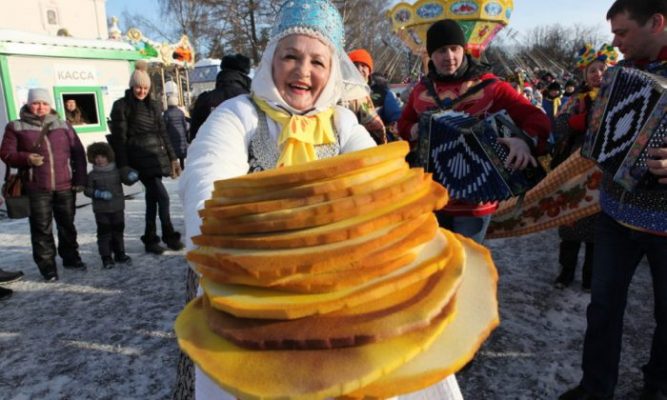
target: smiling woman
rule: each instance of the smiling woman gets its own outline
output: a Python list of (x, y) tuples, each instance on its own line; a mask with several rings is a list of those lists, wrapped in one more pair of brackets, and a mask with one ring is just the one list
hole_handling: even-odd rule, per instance
[[(335, 7), (328, 0), (290, 0), (283, 5), (279, 13), (269, 42), (253, 79), (250, 95), (242, 95), (226, 101), (214, 110), (199, 130), (196, 138), (188, 150), (189, 162), (180, 183), (189, 249), (193, 247), (190, 238), (199, 234), (201, 222), (198, 212), (212, 193), (214, 181), (278, 167), (300, 164), (374, 146), (374, 141), (352, 112), (337, 104), (352, 87), (366, 88), (366, 84), (344, 51), (344, 32), (342, 19)], [(201, 375), (196, 376), (196, 398), (227, 398), (216, 384)]]
[(331, 56), (330, 51), (324, 43), (317, 39), (302, 35), (291, 35), (280, 41), (273, 58), (273, 78), (279, 93), (289, 105), (301, 111), (305, 111), (312, 107), (324, 88), (329, 79), (331, 68)]

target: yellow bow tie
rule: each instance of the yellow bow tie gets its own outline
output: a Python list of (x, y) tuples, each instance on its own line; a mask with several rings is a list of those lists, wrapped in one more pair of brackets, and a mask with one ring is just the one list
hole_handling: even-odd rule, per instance
[(299, 164), (317, 160), (317, 155), (315, 151), (315, 145), (335, 143), (332, 121), (334, 109), (330, 108), (314, 115), (309, 116), (291, 115), (286, 112), (272, 108), (265, 101), (253, 96), (253, 100), (263, 112), (280, 125), (282, 129), (278, 141), (281, 151), (276, 167), (280, 167)]

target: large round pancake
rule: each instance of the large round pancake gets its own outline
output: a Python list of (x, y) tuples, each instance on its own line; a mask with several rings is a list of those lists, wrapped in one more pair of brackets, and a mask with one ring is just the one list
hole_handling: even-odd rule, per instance
[(491, 332), (499, 323), (497, 296), (497, 285), (498, 275), (489, 251), (471, 240), (457, 235), (465, 248), (466, 262), (462, 283), (457, 295), (457, 312), (452, 322), (448, 324), (430, 348), (419, 356), (392, 373), (355, 392), (343, 397), (345, 399), (381, 399), (420, 390), (433, 384), (456, 372), (470, 361)]
[(293, 185), (297, 182), (301, 184), (330, 178), (334, 176), (339, 176), (360, 169), (394, 159), (400, 159), (405, 157), (409, 151), (409, 146), (407, 142), (399, 141), (358, 151), (297, 165), (267, 170), (221, 181), (216, 186), (239, 187), (256, 187), (263, 188), (278, 187), (285, 184)]
[(211, 198), (220, 199), (219, 203), (228, 204), (255, 202), (261, 200), (302, 197), (332, 192), (361, 185), (380, 178), (385, 175), (401, 171), (406, 172), (410, 167), (404, 159), (398, 158), (385, 161), (368, 167), (353, 171), (344, 175), (333, 176), (327, 179), (302, 183), (298, 182), (289, 185), (285, 184), (267, 187), (227, 187), (224, 180), (215, 182)]
[(285, 232), (262, 234), (234, 235), (220, 235), (206, 234), (193, 237), (193, 243), (201, 246), (205, 245), (219, 247), (245, 249), (262, 249), (299, 248), (337, 242), (365, 235), (389, 225), (440, 209), (446, 204), (448, 198), (446, 190), (440, 185), (435, 182), (432, 191), (427, 197), (410, 196), (400, 200), (394, 204), (356, 217), (317, 227)]
[(421, 245), (393, 259), (380, 261), (372, 260), (354, 269), (354, 273), (350, 273), (352, 270), (330, 272), (314, 274), (296, 274), (303, 277), (295, 279), (280, 278), (276, 280), (264, 282), (249, 274), (244, 271), (229, 271), (217, 268), (213, 268), (202, 264), (193, 263), (197, 271), (211, 281), (224, 284), (236, 284), (265, 287), (292, 293), (320, 293), (331, 292), (359, 285), (377, 276), (387, 274), (412, 262), (416, 259), (418, 253), (421, 249)]
[[(266, 212), (252, 213), (240, 216), (226, 217), (224, 210), (221, 214), (219, 209), (214, 208), (202, 210), (205, 218), (213, 218), (225, 224), (234, 225), (290, 219), (301, 219), (319, 215), (339, 212), (347, 208), (362, 208), (372, 204), (380, 203), (378, 207), (389, 201), (394, 201), (399, 197), (404, 197), (407, 192), (412, 193), (427, 185), (429, 181), (421, 171), (414, 170), (406, 170), (400, 180), (396, 182), (385, 182), (381, 186), (368, 191), (360, 189), (361, 193), (355, 194), (335, 199), (293, 207), (288, 207), (289, 203), (293, 203), (292, 199), (282, 200), (282, 208)], [(360, 186), (365, 188), (370, 185), (364, 184)]]
[(347, 307), (355, 307), (364, 303), (378, 299), (428, 277), (446, 266), (448, 246), (456, 246), (449, 241), (453, 239), (452, 234), (441, 230), (422, 250), (414, 262), (387, 275), (358, 286), (334, 292), (310, 294), (294, 294), (276, 290), (238, 285), (217, 284), (205, 278), (201, 278), (201, 286), (209, 297), (213, 307), (239, 317), (250, 318), (281, 319), (293, 319), (310, 315), (327, 313)]
[(177, 318), (174, 326), (180, 348), (217, 384), (240, 399), (293, 400), (321, 399), (339, 396), (365, 386), (401, 366), (428, 348), (448, 322), (445, 314), (424, 329), (418, 330), (384, 341), (367, 345), (325, 350), (306, 350), (298, 351), (282, 350), (254, 351), (241, 348), (208, 330), (201, 297), (189, 303)]
[[(365, 181), (364, 184), (357, 184), (315, 195), (285, 198), (248, 202), (245, 198), (242, 203), (228, 205), (224, 205), (224, 201), (214, 198), (206, 200), (205, 204), (205, 208), (199, 211), (201, 217), (210, 216), (220, 218), (230, 218), (253, 214), (267, 213), (274, 211), (296, 208), (326, 202), (345, 197), (372, 192), (378, 189), (411, 179), (421, 179), (424, 174), (423, 169), (419, 168), (414, 168), (409, 170), (401, 169), (393, 171), (378, 178)], [(368, 177), (364, 174), (364, 178)]]
[[(300, 249), (260, 250), (240, 250), (209, 247), (205, 246), (191, 251), (187, 254), (187, 259), (197, 264), (215, 268), (228, 274), (231, 280), (237, 275), (244, 279), (249, 275), (258, 281), (255, 286), (267, 286), (281, 278), (298, 274), (349, 270), (361, 265), (371, 253), (375, 258), (376, 263), (393, 259), (412, 248), (428, 241), (435, 235), (438, 227), (436, 218), (431, 213), (367, 235), (346, 241)], [(253, 284), (246, 281), (229, 283)]]
[(383, 340), (415, 330), (424, 328), (449, 305), (449, 313), (454, 311), (452, 299), (461, 281), (464, 264), (464, 252), (457, 250), (445, 268), (426, 279), (372, 302), (326, 314), (306, 317), (293, 320), (273, 320), (238, 318), (208, 306), (206, 310), (209, 328), (214, 332), (239, 346), (254, 349), (309, 349), (357, 346)]
[(342, 198), (330, 202), (293, 209), (282, 210), (264, 214), (246, 216), (229, 219), (221, 219), (214, 217), (205, 217), (200, 230), (205, 234), (240, 234), (278, 232), (307, 228), (324, 225), (352, 218), (395, 203), (401, 199), (411, 196), (416, 197), (416, 201), (429, 196), (435, 189), (436, 184), (430, 179), (414, 180), (401, 185), (394, 185), (380, 189), (375, 192)]

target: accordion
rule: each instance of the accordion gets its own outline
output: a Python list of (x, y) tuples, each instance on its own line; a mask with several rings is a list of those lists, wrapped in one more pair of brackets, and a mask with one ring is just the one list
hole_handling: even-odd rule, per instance
[(597, 162), (602, 170), (612, 175), (614, 181), (630, 192), (636, 188), (651, 189), (658, 189), (657, 177), (647, 172), (647, 149), (663, 146), (663, 140), (667, 135), (667, 93), (665, 89), (667, 82), (665, 78), (654, 75), (633, 68), (616, 67), (607, 71), (600, 92), (591, 110), (589, 128), (581, 151), (582, 155)]
[(519, 137), (532, 141), (525, 133), (517, 127), (505, 111), (498, 112), (481, 120), (464, 113), (449, 110), (427, 112), (421, 115), (419, 126), (419, 141), (417, 149), (417, 164), (433, 174), (433, 179), (445, 186), (451, 198), (473, 202), (498, 201), (523, 194), (547, 175), (541, 166), (535, 167), (529, 165), (526, 169), (519, 171), (512, 171), (504, 166), (509, 152), (508, 148), (496, 140), (502, 137)]

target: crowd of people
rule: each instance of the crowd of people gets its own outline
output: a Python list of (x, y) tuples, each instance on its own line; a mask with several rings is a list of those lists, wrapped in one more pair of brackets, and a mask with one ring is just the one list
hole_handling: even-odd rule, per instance
[[(124, 185), (141, 182), (145, 191), (146, 210), (143, 243), (147, 253), (163, 254), (165, 247), (175, 250), (193, 247), (190, 238), (200, 233), (199, 213), (217, 180), (311, 161), (403, 139), (415, 147), (420, 137), (420, 116), (431, 110), (454, 110), (478, 118), (504, 109), (526, 136), (497, 139), (508, 151), (506, 167), (515, 171), (538, 165), (538, 157), (550, 159), (547, 169), (554, 169), (581, 148), (592, 117), (591, 109), (600, 91), (606, 69), (618, 63), (617, 47), (625, 58), (620, 65), (667, 77), (667, 0), (616, 0), (606, 14), (615, 40), (598, 48), (588, 45), (578, 53), (577, 70), (558, 77), (546, 70), (535, 76), (520, 70), (511, 80), (496, 76), (489, 66), (466, 54), (466, 38), (458, 22), (446, 19), (433, 23), (426, 33), (427, 71), (403, 103), (390, 88), (387, 77), (376, 69), (372, 55), (364, 48), (345, 51), (343, 21), (329, 0), (293, 0), (282, 7), (252, 80), (250, 59), (242, 54), (224, 56), (214, 90), (201, 94), (188, 114), (181, 109), (176, 97), (168, 97), (166, 111), (151, 96), (151, 77), (139, 64), (131, 77), (128, 91), (112, 105), (109, 143), (94, 143), (84, 150), (72, 126), (85, 120), (73, 100), (66, 105), (67, 121), (60, 120), (46, 89), (31, 89), (19, 119), (7, 125), (0, 150), (0, 157), (9, 167), (29, 169), (30, 225), (33, 259), (46, 281), (57, 280), (56, 254), (62, 258), (63, 268), (86, 269), (79, 255), (74, 222), (76, 192), (91, 197), (97, 226), (97, 243), (103, 269), (132, 260), (124, 251)], [(663, 147), (650, 150), (647, 166), (663, 188), (626, 191), (605, 171), (600, 191), (601, 212), (559, 228), (559, 273), (554, 283), (560, 289), (572, 284), (582, 243), (585, 250), (581, 286), (591, 294), (583, 352), (582, 381), (559, 397), (564, 400), (613, 398), (621, 349), (623, 316), (629, 283), (640, 260), (646, 255), (653, 278), (656, 326), (648, 363), (643, 368), (645, 380), (641, 400), (667, 399), (667, 190), (667, 139)], [(455, 198), (436, 214), (440, 225), (482, 243), (498, 202), (477, 203)], [(178, 398), (226, 398), (230, 396), (183, 358), (179, 370)], [(163, 177), (179, 178), (180, 197), (184, 207), (185, 241), (171, 223), (169, 196), (162, 182)], [(196, 295), (196, 274), (188, 269), (188, 299)], [(23, 273), (0, 271), (0, 284), (20, 279)], [(451, 399), (461, 398), (454, 375), (447, 384)], [(57, 249), (51, 227), (55, 218), (58, 235)], [(9, 296), (8, 289), (0, 287), (0, 298)], [(87, 173), (86, 158), (93, 168)]]

